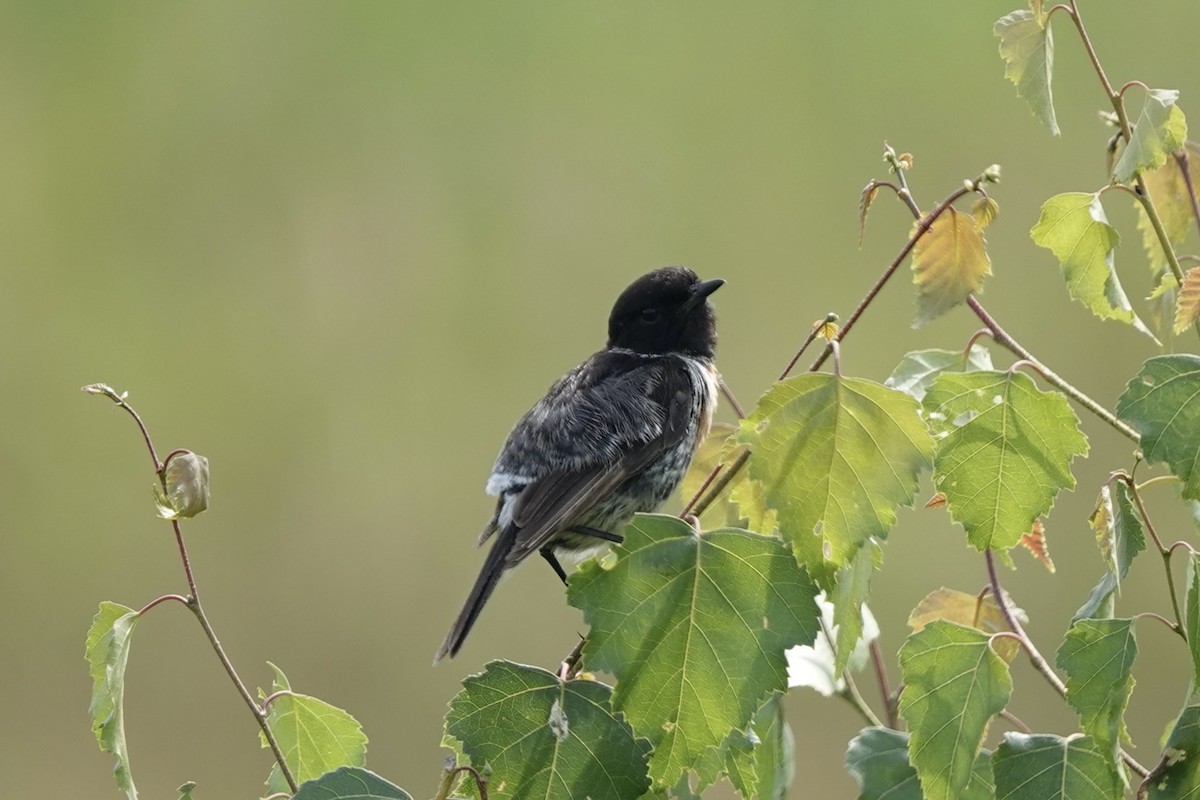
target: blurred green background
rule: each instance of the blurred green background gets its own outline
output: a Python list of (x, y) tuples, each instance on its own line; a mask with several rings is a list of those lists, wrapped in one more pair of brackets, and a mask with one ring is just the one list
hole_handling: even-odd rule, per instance
[[(914, 192), (926, 208), (992, 162), (1003, 164), (999, 219), (988, 232), (995, 273), (982, 300), (1006, 327), (1049, 364), (1109, 406), (1153, 344), (1068, 302), (1054, 259), (1027, 238), (1042, 200), (1059, 191), (1097, 189), (1105, 180), (1102, 92), (1066, 19), (1059, 19), (1055, 90), (1063, 138), (1051, 138), (1005, 80), (990, 25), (1016, 1), (964, 3), (316, 3), (6, 3), (0, 9), (0, 447), (0, 708), (6, 721), (0, 760), (6, 797), (119, 797), (89, 729), (83, 635), (101, 599), (135, 605), (185, 588), (168, 526), (154, 518), (149, 464), (133, 424), (105, 401), (80, 395), (80, 385), (101, 380), (129, 393), (164, 451), (187, 446), (212, 460), (212, 510), (186, 527), (202, 596), (224, 644), (250, 686), (269, 683), (268, 658), (286, 670), (295, 688), (351, 710), (371, 736), (369, 764), (419, 797), (431, 795), (441, 766), (441, 717), (461, 678), (497, 656), (553, 667), (584, 628), (549, 569), (524, 568), (503, 584), (459, 658), (432, 669), (429, 662), (482, 560), (473, 540), (492, 509), (482, 485), (509, 426), (558, 375), (601, 345), (611, 300), (637, 274), (674, 262), (729, 282), (719, 295), (722, 371), (747, 406), (770, 383), (813, 321), (832, 309), (845, 315), (901, 245), (912, 224), (904, 208), (882, 196), (857, 248), (857, 193), (882, 167), (882, 141), (915, 154)], [(145, 798), (167, 798), (186, 778), (200, 782), (196, 798), (257, 797), (269, 765), (253, 724), (187, 612), (167, 604), (139, 624), (129, 670), (127, 725), (135, 775)], [(1048, 654), (1102, 569), (1086, 519), (1105, 475), (1130, 463), (1130, 443), (1085, 418), (1093, 449), (1047, 523), (1056, 576), (1020, 552), (1008, 585)], [(1185, 111), (1200, 94), (1200, 74), (1176, 32), (1200, 28), (1200, 3), (1083, 4), (1092, 35), (1113, 79), (1181, 89)], [(941, 584), (975, 592), (985, 580), (984, 565), (941, 511), (906, 511), (892, 535), (873, 603), (890, 654), (902, 643), (908, 609)], [(979, 325), (961, 308), (919, 332), (910, 330), (912, 295), (902, 272), (844, 347), (844, 370), (881, 381), (907, 349), (961, 345)], [(859, 721), (839, 703), (796, 692), (787, 702), (798, 744), (799, 797), (853, 797), (840, 761)], [(1166, 630), (1144, 623), (1130, 728), (1145, 764), (1157, 761), (1157, 738), (1184, 697), (1188, 658)], [(1069, 733), (1074, 718), (1024, 662), (1015, 665), (1015, 711), (1041, 730)], [(1105, 201), (1125, 240), (1116, 258), (1131, 297), (1151, 287), (1127, 197)], [(1125, 588), (1122, 609), (1168, 611), (1161, 570), (1145, 555)], [(1164, 537), (1192, 536), (1182, 517), (1162, 511)]]

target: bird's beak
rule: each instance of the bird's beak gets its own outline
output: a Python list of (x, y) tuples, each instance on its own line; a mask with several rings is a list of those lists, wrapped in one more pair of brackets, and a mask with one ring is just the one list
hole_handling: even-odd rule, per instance
[(714, 279), (712, 280), (699, 282), (692, 286), (691, 291), (691, 297), (687, 304), (690, 307), (700, 304), (710, 295), (722, 286), (726, 282), (722, 279)]

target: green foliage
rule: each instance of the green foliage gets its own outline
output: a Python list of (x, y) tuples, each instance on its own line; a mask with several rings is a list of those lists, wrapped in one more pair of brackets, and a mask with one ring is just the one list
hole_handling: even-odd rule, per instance
[[(846, 768), (858, 783), (860, 791), (858, 800), (924, 800), (917, 774), (909, 762), (908, 753), (909, 734), (882, 728), (866, 728), (851, 740), (846, 756)], [(992, 773), (988, 751), (980, 751), (975, 759), (968, 782), (957, 796), (960, 800), (989, 800), (993, 799)]]
[(924, 399), (924, 408), (939, 438), (934, 467), (935, 486), (944, 493), (951, 516), (965, 527), (970, 543), (979, 549), (1011, 549), (1031, 528), (1035, 520), (1050, 509), (1059, 490), (1075, 486), (1069, 465), (1074, 457), (1087, 453), (1087, 441), (1078, 428), (1078, 420), (1061, 393), (1039, 391), (1030, 378), (1018, 372), (944, 373), (938, 377)]
[(303, 784), (291, 800), (412, 800), (411, 795), (375, 774), (365, 769), (347, 766), (328, 773)]
[(1134, 557), (1145, 548), (1145, 535), (1141, 519), (1134, 505), (1129, 486), (1121, 481), (1114, 481), (1111, 490), (1108, 484), (1102, 487), (1095, 510), (1090, 519), (1107, 571), (1090, 594), (1087, 602), (1075, 613), (1074, 620), (1088, 617), (1109, 617), (1113, 615), (1113, 596), (1128, 573)]
[(1093, 738), (1099, 747), (1116, 764), (1121, 743), (1128, 738), (1123, 718), (1134, 684), (1131, 669), (1137, 654), (1137, 645), (1131, 619), (1079, 619), (1072, 624), (1057, 654), (1056, 665), (1066, 673), (1067, 700), (1079, 715), (1083, 732)]
[(862, 637), (864, 624), (861, 610), (869, 597), (871, 581), (874, 571), (879, 568), (882, 560), (882, 551), (878, 544), (872, 541), (863, 546), (854, 557), (849, 566), (838, 573), (832, 597), (834, 608), (834, 624), (837, 630), (834, 645), (835, 658), (833, 671), (836, 675), (845, 669), (857, 644)]
[[(302, 783), (342, 766), (361, 767), (365, 764), (367, 739), (359, 723), (347, 712), (316, 698), (292, 692), (287, 676), (276, 665), (270, 664), (275, 674), (271, 693), (282, 693), (275, 697), (268, 708), (267, 721), (296, 780)], [(267, 780), (268, 792), (287, 792), (289, 788), (279, 767), (275, 763)], [(261, 733), (263, 748), (270, 746)], [(261, 698), (267, 694), (260, 691)]]
[(1146, 94), (1145, 102), (1132, 131), (1130, 140), (1113, 169), (1113, 176), (1117, 181), (1128, 182), (1138, 173), (1157, 169), (1165, 164), (1171, 152), (1181, 149), (1187, 137), (1187, 125), (1183, 113), (1176, 104), (1180, 93), (1175, 90), (1150, 89)]
[(1152, 800), (1195, 800), (1200, 784), (1200, 697), (1193, 695), (1189, 703), (1182, 711), (1168, 737), (1164, 751), (1164, 759), (1148, 781), (1148, 797)]
[(1006, 707), (1012, 688), (1008, 665), (992, 649), (990, 636), (974, 629), (938, 619), (911, 635), (900, 650), (900, 664), (904, 682), (898, 710), (910, 728), (909, 758), (916, 770), (926, 800), (950, 800), (958, 797), (971, 780), (976, 758), (990, 719)]
[(741, 423), (740, 442), (751, 446), (750, 476), (762, 484), (766, 506), (776, 510), (780, 533), (792, 544), (796, 557), (819, 580), (829, 583), (832, 571), (846, 566), (863, 545), (872, 538), (884, 539), (896, 519), (895, 507), (912, 503), (919, 471), (930, 463), (933, 447), (927, 430), (917, 413), (917, 404), (910, 397), (870, 381), (823, 374), (808, 374), (775, 384), (763, 397), (752, 414)]
[(944, 372), (964, 372), (989, 371), (993, 369), (990, 351), (981, 345), (973, 344), (967, 352), (938, 349), (912, 351), (906, 354), (885, 382), (884, 386), (901, 391), (921, 402), (936, 378)]
[(1187, 590), (1185, 602), (1185, 628), (1194, 669), (1193, 686), (1200, 687), (1200, 553), (1193, 552), (1189, 558), (1187, 565)]
[(1200, 470), (1196, 469), (1200, 447), (1200, 356), (1188, 354), (1154, 356), (1145, 362), (1136, 376), (1128, 383), (1117, 404), (1116, 413), (1140, 433), (1140, 445), (1144, 458), (1151, 463), (1164, 462), (1183, 482), (1183, 498), (1200, 501)]
[(1057, 136), (1061, 133), (1056, 120), (1051, 86), (1054, 49), (1053, 37), (1044, 13), (1021, 9), (1006, 15), (994, 24), (994, 34), (1000, 38), (1000, 54), (1005, 64), (1005, 75), (1017, 88), (1018, 94), (1027, 101), (1035, 115)]
[(1040, 219), (1030, 232), (1035, 244), (1050, 250), (1060, 262), (1070, 295), (1101, 319), (1117, 319), (1154, 338), (1134, 312), (1115, 271), (1114, 254), (1121, 237), (1108, 222), (1098, 193), (1069, 192), (1052, 197), (1043, 204)]
[(787, 689), (785, 650), (794, 645), (812, 643), (819, 629), (816, 588), (780, 540), (728, 528), (699, 534), (677, 517), (640, 515), (625, 530), (625, 542), (614, 549), (619, 558), (610, 570), (593, 561), (582, 568), (569, 583), (568, 602), (581, 609), (591, 628), (583, 654), (589, 667), (613, 673), (617, 679), (612, 705), (655, 745), (649, 772), (657, 787), (673, 786), (685, 770), (694, 769), (708, 748), (721, 747), (731, 730), (745, 730), (767, 696)]
[(997, 798), (1005, 800), (1118, 800), (1124, 796), (1123, 779), (1107, 754), (1090, 737), (1076, 736), (1066, 737), (1044, 734), (1031, 735), (1009, 732), (991, 757)]
[(755, 782), (750, 791), (743, 787), (738, 787), (744, 797), (754, 796), (759, 800), (786, 800), (794, 780), (795, 758), (793, 732), (784, 717), (780, 694), (769, 698), (755, 716), (753, 728), (759, 743), (755, 746)]
[(451, 701), (446, 720), (447, 745), (453, 746), (452, 736), (475, 767), (487, 771), (489, 798), (579, 797), (583, 788), (594, 800), (630, 800), (641, 797), (651, 785), (646, 770), (651, 743), (635, 734), (626, 721), (610, 707), (611, 688), (591, 680), (562, 681), (552, 673), (533, 667), (498, 661), (487, 664), (484, 672), (465, 679), (462, 691)]
[(113, 753), (118, 759), (113, 771), (119, 788), (125, 792), (129, 800), (136, 800), (138, 795), (131, 775), (129, 757), (125, 736), (123, 708), (125, 674), (133, 630), (138, 619), (137, 612), (122, 605), (106, 601), (102, 603), (89, 629), (86, 642), (85, 656), (89, 664), (93, 687), (89, 710), (93, 731), (102, 750)]

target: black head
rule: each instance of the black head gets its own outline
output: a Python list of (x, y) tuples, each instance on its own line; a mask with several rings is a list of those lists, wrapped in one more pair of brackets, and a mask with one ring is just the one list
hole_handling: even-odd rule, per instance
[(646, 354), (681, 353), (711, 358), (715, 352), (716, 340), (715, 315), (706, 298), (723, 284), (722, 280), (701, 281), (689, 268), (674, 266), (659, 269), (642, 276), (625, 289), (617, 300), (610, 315), (608, 348), (619, 347)]

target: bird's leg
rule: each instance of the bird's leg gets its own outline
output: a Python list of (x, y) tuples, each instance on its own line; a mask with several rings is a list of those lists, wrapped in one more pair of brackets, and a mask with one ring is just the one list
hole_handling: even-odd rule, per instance
[(552, 547), (548, 545), (539, 550), (540, 553), (553, 569), (565, 586), (568, 582), (567, 575), (554, 553)]
[(589, 526), (581, 525), (576, 525), (569, 528), (573, 532), (618, 544), (622, 543), (625, 539), (622, 535), (613, 533)]

